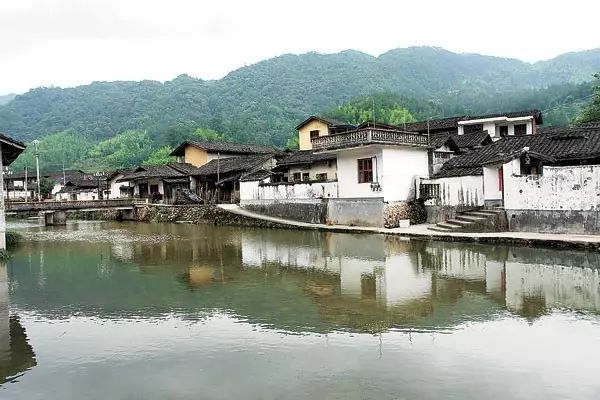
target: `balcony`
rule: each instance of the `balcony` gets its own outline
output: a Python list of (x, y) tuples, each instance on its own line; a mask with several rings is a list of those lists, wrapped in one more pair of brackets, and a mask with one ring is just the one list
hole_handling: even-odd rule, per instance
[(391, 145), (399, 145), (417, 147), (429, 147), (428, 136), (422, 134), (392, 130), (382, 129), (366, 128), (342, 133), (318, 137), (311, 140), (312, 146), (314, 151), (323, 151), (357, 147), (374, 144)]

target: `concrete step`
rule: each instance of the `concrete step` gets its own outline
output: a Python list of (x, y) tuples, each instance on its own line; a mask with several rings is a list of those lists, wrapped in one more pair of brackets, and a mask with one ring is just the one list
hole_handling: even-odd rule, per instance
[(458, 214), (460, 215), (456, 215), (455, 219), (458, 220), (470, 222), (477, 222), (484, 221), (488, 218), (487, 217), (481, 216), (474, 216), (463, 214)]
[(436, 224), (436, 227), (452, 230), (459, 230), (463, 228), (463, 225), (456, 224), (446, 221), (442, 222), (440, 222)]
[(471, 225), (475, 222), (471, 221), (467, 221), (456, 219), (451, 219), (444, 222), (454, 225), (457, 225), (461, 227), (463, 227)]
[(428, 231), (429, 230), (437, 232), (443, 232), (448, 233), (446, 232), (451, 232), (455, 231), (453, 229), (449, 229), (436, 226), (430, 226), (432, 227), (428, 227)]
[(487, 212), (482, 210), (480, 211), (471, 211), (465, 212), (461, 215), (466, 216), (477, 217), (479, 218), (486, 219), (494, 216), (498, 214), (493, 212)]

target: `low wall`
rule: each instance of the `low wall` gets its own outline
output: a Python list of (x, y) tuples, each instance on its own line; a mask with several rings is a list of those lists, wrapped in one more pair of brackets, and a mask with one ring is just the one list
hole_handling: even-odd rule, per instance
[(328, 224), (342, 225), (384, 227), (384, 205), (383, 198), (333, 199), (328, 199), (327, 220)]
[(439, 185), (439, 197), (435, 199), (429, 199), (424, 202), (427, 212), (426, 223), (436, 223), (455, 218), (457, 213), (484, 207), (483, 179), (483, 175), (470, 175), (465, 176), (431, 179), (421, 179), (421, 184), (435, 184)]
[(300, 200), (338, 197), (338, 183), (334, 181), (330, 182), (318, 182), (296, 183), (289, 182), (275, 183), (260, 183), (257, 181), (240, 182), (240, 198), (241, 202), (247, 201), (280, 200), (278, 201), (289, 200)]
[(600, 234), (600, 211), (560, 210), (506, 210), (509, 228), (510, 231), (525, 232), (555, 233), (570, 234)]
[(325, 223), (327, 212), (327, 200), (315, 199), (304, 199), (292, 200), (249, 200), (240, 202), (240, 206), (250, 211), (275, 217), (311, 223)]

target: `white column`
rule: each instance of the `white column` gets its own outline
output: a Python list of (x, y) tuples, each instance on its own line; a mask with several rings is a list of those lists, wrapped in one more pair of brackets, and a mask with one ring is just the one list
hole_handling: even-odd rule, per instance
[(5, 211), (4, 190), (4, 168), (2, 158), (2, 146), (0, 142), (0, 250), (6, 250), (6, 238), (5, 234), (6, 230)]

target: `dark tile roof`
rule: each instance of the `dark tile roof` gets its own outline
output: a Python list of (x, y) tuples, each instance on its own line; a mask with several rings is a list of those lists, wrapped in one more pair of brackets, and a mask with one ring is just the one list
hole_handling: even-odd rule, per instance
[(452, 135), (452, 139), (461, 150), (471, 149), (472, 148), (492, 143), (492, 140), (487, 131), (478, 132), (466, 133), (462, 135), (454, 134)]
[(24, 143), (11, 138), (7, 135), (0, 133), (0, 141), (2, 144), (2, 162), (5, 167), (9, 165), (25, 150), (26, 146)]
[(263, 145), (253, 144), (246, 144), (222, 141), (185, 141), (174, 150), (170, 155), (173, 156), (183, 156), (185, 153), (185, 147), (188, 145), (193, 146), (206, 151), (215, 153), (244, 154), (273, 154), (278, 152), (278, 150), (272, 147)]
[(296, 130), (301, 129), (305, 125), (313, 120), (317, 120), (322, 122), (326, 124), (331, 127), (344, 127), (357, 128), (352, 124), (348, 123), (344, 121), (332, 118), (313, 115), (309, 117), (296, 126)]
[(492, 143), (492, 139), (485, 130), (481, 132), (469, 133), (461, 135), (451, 132), (439, 132), (430, 134), (430, 145), (435, 149), (447, 145), (454, 151), (459, 151), (464, 152), (477, 147)]
[(217, 175), (217, 172), (224, 175), (236, 172), (250, 172), (255, 168), (260, 166), (270, 159), (273, 155), (267, 155), (263, 154), (261, 155), (254, 155), (231, 157), (223, 158), (218, 160), (214, 159), (198, 168), (195, 175), (204, 176)]
[[(481, 115), (465, 115), (439, 119), (433, 119), (429, 121), (429, 131), (450, 130), (458, 127), (458, 123), (463, 121), (492, 118), (505, 116), (509, 118), (513, 118), (529, 116), (533, 116), (538, 124), (543, 124), (542, 113), (538, 110), (527, 110), (525, 111), (521, 111), (500, 113)], [(418, 132), (427, 132), (427, 120), (424, 121), (414, 122), (406, 124), (406, 130)]]
[(278, 159), (277, 165), (283, 166), (284, 165), (290, 165), (311, 164), (317, 162), (327, 161), (336, 159), (336, 155), (333, 153), (316, 153), (310, 150), (305, 150), (303, 151), (296, 151), (285, 154), (279, 161)]
[[(440, 119), (433, 119), (429, 121), (429, 127), (430, 131), (447, 130), (458, 127), (458, 122), (468, 117), (464, 116), (455, 116), (457, 117), (452, 117)], [(407, 131), (422, 132), (427, 132), (427, 121), (419, 121), (405, 124)]]
[(482, 175), (483, 173), (483, 167), (468, 167), (466, 168), (461, 168), (443, 169), (432, 175), (432, 178), (459, 177), (461, 176)]
[(242, 181), (259, 181), (264, 179), (274, 174), (273, 173), (273, 172), (269, 170), (262, 168), (257, 170), (243, 175), (240, 179)]
[(482, 147), (471, 152), (448, 160), (441, 168), (445, 170), (456, 168), (478, 167), (491, 162), (501, 161), (515, 153), (521, 151), (525, 148), (548, 159), (554, 159), (558, 162), (566, 162), (596, 158), (600, 158), (600, 128), (580, 128), (566, 127), (561, 130), (556, 129), (550, 132), (523, 136), (508, 136), (492, 144)]
[(120, 179), (117, 181), (131, 181), (155, 178), (177, 178), (187, 176), (177, 169), (173, 168), (171, 163), (171, 165), (156, 165), (140, 166), (136, 168), (130, 173), (126, 174)]
[(199, 170), (199, 168), (189, 163), (171, 163), (166, 165), (182, 173), (183, 174), (190, 176), (191, 175), (197, 175)]

